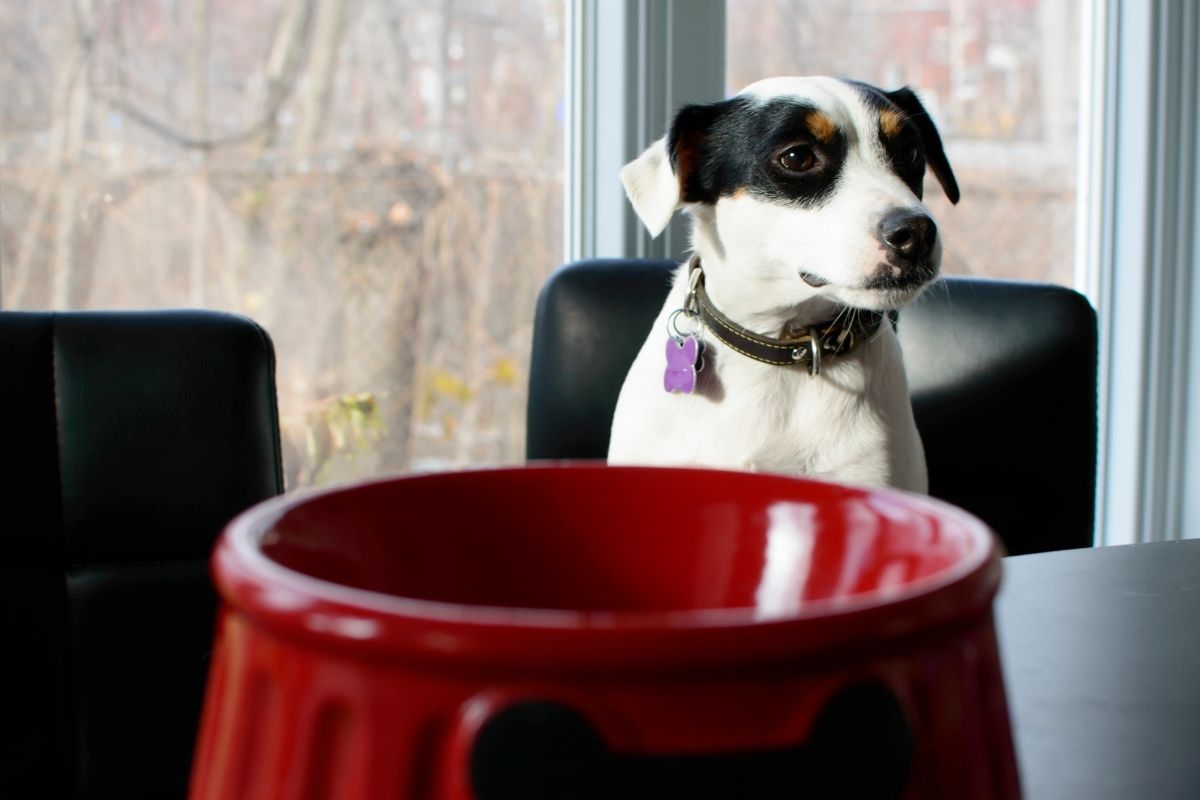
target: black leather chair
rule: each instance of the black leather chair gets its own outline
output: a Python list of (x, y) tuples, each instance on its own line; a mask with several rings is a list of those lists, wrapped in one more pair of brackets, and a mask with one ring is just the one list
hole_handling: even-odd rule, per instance
[[(1013, 555), (1092, 545), (1096, 462), (1096, 395), (1097, 333), (1095, 313), (1082, 294), (1057, 286), (947, 277), (899, 315), (897, 329), (905, 353), (915, 417), (926, 449), (932, 495), (971, 511), (993, 527)], [(590, 260), (568, 265), (554, 274), (543, 288), (536, 311), (527, 414), (527, 457), (532, 460), (604, 458), (612, 415), (623, 379), (665, 298), (674, 261)]]
[(0, 313), (0, 608), (0, 689), (5, 694), (0, 724), (0, 798), (184, 798), (214, 627), (215, 598), (208, 574), (208, 554), (223, 525), (239, 511), (283, 490), (272, 347), (265, 332), (249, 320), (216, 312)]

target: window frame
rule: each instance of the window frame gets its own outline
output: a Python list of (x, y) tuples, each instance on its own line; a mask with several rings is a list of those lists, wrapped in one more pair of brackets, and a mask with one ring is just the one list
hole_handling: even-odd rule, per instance
[(1084, 6), (1087, 55), (1080, 96), (1087, 102), (1082, 116), (1077, 221), (1077, 276), (1098, 312), (1100, 344), (1096, 544), (1122, 544), (1200, 537), (1200, 497), (1184, 488), (1200, 485), (1200, 329), (1194, 320), (1200, 309), (1200, 283), (1192, 277), (1200, 263), (1200, 239), (1197, 235), (1200, 134), (1196, 100), (1200, 70), (1195, 48), (1200, 44), (1200, 15), (1191, 0), (1144, 3), (1134, 0), (1092, 0)]
[(567, 0), (567, 91), (565, 260), (610, 257), (672, 258), (682, 260), (689, 246), (687, 221), (677, 215), (661, 236), (651, 239), (627, 203), (616, 175), (623, 165), (638, 155), (650, 142), (664, 135), (674, 111), (685, 104), (714, 102), (725, 97), (725, 0)]

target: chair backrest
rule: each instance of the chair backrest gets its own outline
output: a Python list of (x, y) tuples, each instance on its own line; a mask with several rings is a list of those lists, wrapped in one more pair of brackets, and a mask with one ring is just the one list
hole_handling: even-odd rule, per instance
[[(1096, 318), (1088, 300), (1071, 290), (1051, 285), (946, 277), (900, 314), (897, 329), (905, 354), (914, 412), (926, 451), (932, 495), (969, 510), (991, 525), (1013, 554), (1089, 546), (1092, 542), (1096, 462)], [(527, 457), (532, 460), (604, 458), (613, 410), (626, 373), (664, 301), (675, 262), (611, 259), (575, 262), (554, 273), (541, 292), (535, 318), (527, 416)]]
[(215, 597), (208, 574), (208, 555), (223, 525), (240, 510), (283, 490), (272, 347), (264, 331), (248, 319), (211, 312), (144, 312), (0, 313), (0, 415), (4, 430), (0, 453), (0, 631), (5, 655), (0, 671), (6, 696), (0, 735), (0, 797), (184, 797), (214, 627)]

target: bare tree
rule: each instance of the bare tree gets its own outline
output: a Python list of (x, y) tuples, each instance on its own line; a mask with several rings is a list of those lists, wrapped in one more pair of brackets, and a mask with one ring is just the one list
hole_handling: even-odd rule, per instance
[(496, 0), (486, 5), (383, 0), (271, 0), (267, 5), (208, 0), (178, 6), (163, 0), (73, 0), (81, 25), (65, 30), (53, 15), (29, 15), (42, 44), (59, 54), (43, 137), (21, 140), (15, 167), (4, 165), (20, 192), (5, 201), (21, 222), (2, 231), (7, 305), (209, 305), (254, 314), (275, 338), (289, 478), (294, 483), (333, 480), (419, 465), (519, 459), (528, 320), (537, 286), (558, 260), (561, 133), (555, 119), (561, 95), (561, 5), (555, 0)]

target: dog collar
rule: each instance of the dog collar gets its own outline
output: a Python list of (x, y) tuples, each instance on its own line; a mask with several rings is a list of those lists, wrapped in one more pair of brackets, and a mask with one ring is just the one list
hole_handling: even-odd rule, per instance
[(820, 374), (823, 359), (848, 354), (863, 341), (870, 339), (879, 329), (885, 314), (869, 310), (858, 310), (854, 313), (838, 313), (831, 321), (806, 328), (796, 336), (785, 338), (772, 338), (757, 334), (735, 323), (720, 312), (712, 303), (705, 290), (703, 269), (698, 255), (693, 255), (689, 263), (689, 293), (683, 309), (690, 314), (698, 314), (705, 327), (729, 347), (747, 357), (765, 364), (780, 366), (807, 365), (810, 375)]

